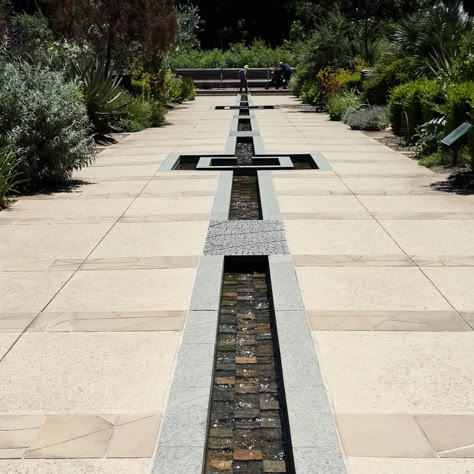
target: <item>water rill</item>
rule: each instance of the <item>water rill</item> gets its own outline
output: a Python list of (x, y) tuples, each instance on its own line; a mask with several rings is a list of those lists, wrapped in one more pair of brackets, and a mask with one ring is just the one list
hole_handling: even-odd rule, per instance
[(229, 220), (258, 220), (262, 218), (261, 213), (261, 208), (259, 192), (258, 178), (256, 174), (248, 175), (240, 175), (234, 172), (232, 184), (231, 199), (229, 214)]
[(235, 155), (237, 159), (237, 165), (241, 166), (244, 165), (252, 165), (252, 157), (255, 155), (253, 139), (250, 137), (238, 137), (236, 144)]
[(236, 258), (226, 257), (225, 261), (217, 340), (217, 346), (211, 400), (205, 474), (230, 473), (294, 473), (288, 432), (277, 340), (274, 327), (273, 306), (270, 287), (267, 258)]
[(251, 126), (251, 122), (250, 119), (239, 119), (238, 124), (238, 131), (250, 131), (252, 130)]

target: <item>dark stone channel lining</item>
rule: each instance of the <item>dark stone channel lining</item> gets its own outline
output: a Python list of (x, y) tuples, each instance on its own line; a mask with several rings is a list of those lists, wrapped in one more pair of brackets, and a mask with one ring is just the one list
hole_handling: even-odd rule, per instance
[(229, 214), (229, 220), (260, 220), (262, 217), (257, 174), (249, 175), (241, 175), (234, 173), (232, 184), (231, 200)]
[[(275, 330), (277, 335), (286, 404), (292, 454), (295, 474), (341, 474), (346, 472), (341, 450), (318, 364), (292, 258), (289, 254), (270, 171), (258, 171), (259, 185), (263, 220), (228, 221), (233, 172), (221, 171), (211, 215), (211, 221), (204, 255), (200, 260), (191, 302), (183, 334), (183, 341), (178, 354), (175, 373), (158, 443), (153, 469), (153, 474), (206, 474), (207, 431), (210, 426), (208, 416), (210, 412), (216, 339), (224, 273), (224, 255), (267, 255), (273, 298)], [(260, 137), (254, 137), (254, 147), (257, 154), (264, 154), (263, 142)], [(226, 152), (236, 144), (236, 137), (229, 136)], [(249, 111), (253, 132), (257, 131), (254, 113)], [(237, 110), (232, 129), (237, 130), (237, 118), (242, 115)], [(266, 472), (259, 469), (247, 472)], [(174, 168), (167, 163), (169, 172)]]
[(252, 257), (236, 261), (226, 256), (224, 266), (224, 273), (218, 326), (217, 343), (207, 445), (205, 474), (234, 473), (294, 473), (292, 462), (286, 411), (284, 405), (284, 395), (275, 329), (267, 259)]

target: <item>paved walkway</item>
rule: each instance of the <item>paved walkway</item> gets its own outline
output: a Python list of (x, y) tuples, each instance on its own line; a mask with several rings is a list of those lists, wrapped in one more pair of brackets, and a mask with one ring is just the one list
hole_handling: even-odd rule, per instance
[[(190, 154), (223, 152), (234, 112), (227, 110), (211, 110), (209, 106), (233, 104), (235, 97), (198, 97), (194, 103), (184, 105), (168, 114), (169, 126), (133, 134), (101, 153), (95, 165), (75, 175), (86, 183), (69, 192), (21, 199), (8, 211), (0, 212), (0, 473), (145, 473), (150, 467), (165, 407), (197, 267), (202, 252), (218, 177), (218, 172), (158, 172), (158, 168), (170, 153)], [(349, 472), (360, 474), (474, 473), (474, 437), (474, 196), (459, 196), (433, 191), (429, 185), (440, 178), (410, 160), (367, 137), (321, 115), (283, 108), (255, 111), (266, 153), (299, 153), (317, 150), (325, 156), (334, 171), (274, 171), (273, 179), (327, 391), (332, 406)], [(254, 105), (296, 103), (292, 98), (255, 96)]]

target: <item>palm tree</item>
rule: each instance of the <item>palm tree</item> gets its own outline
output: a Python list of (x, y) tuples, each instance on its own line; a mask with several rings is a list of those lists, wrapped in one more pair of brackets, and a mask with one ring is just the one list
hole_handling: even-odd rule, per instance
[(450, 65), (455, 57), (462, 36), (473, 27), (473, 21), (464, 8), (462, 0), (439, 0), (429, 9), (421, 11), (400, 20), (390, 36), (390, 40), (395, 49), (395, 54), (401, 57), (410, 57), (415, 59), (417, 63), (418, 75), (423, 76), (433, 76), (438, 71), (449, 71)]

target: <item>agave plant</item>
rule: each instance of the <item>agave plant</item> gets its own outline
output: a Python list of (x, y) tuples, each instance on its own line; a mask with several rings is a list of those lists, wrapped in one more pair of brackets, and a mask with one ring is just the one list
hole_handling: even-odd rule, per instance
[(121, 78), (113, 76), (112, 69), (106, 71), (105, 65), (101, 64), (98, 59), (95, 59), (88, 56), (84, 56), (72, 62), (71, 73), (76, 80), (79, 80), (83, 87), (83, 93), (89, 117), (97, 134), (102, 135), (116, 131), (110, 124), (110, 118), (115, 115), (119, 114), (121, 109), (128, 105), (118, 100), (124, 92), (120, 86), (121, 82)]

